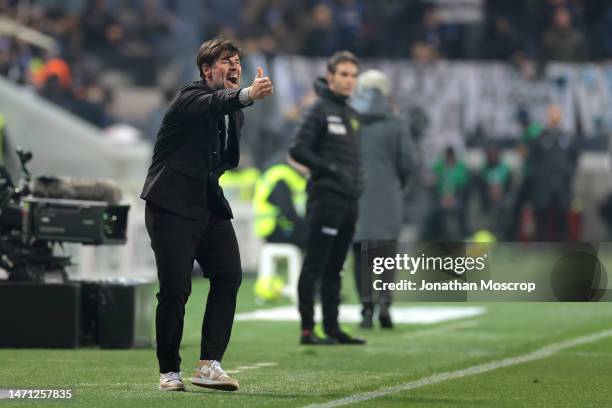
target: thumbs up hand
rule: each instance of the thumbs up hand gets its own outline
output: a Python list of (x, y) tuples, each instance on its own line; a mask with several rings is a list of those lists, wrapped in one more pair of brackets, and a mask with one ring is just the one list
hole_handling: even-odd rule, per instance
[(273, 93), (273, 86), (272, 82), (268, 76), (264, 77), (264, 72), (261, 67), (257, 67), (257, 75), (249, 89), (249, 98), (252, 100), (259, 100), (265, 98)]

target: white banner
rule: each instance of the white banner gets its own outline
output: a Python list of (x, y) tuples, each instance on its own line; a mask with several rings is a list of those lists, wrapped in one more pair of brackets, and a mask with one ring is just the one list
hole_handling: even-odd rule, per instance
[[(547, 106), (551, 103), (558, 103), (565, 113), (562, 125), (566, 131), (575, 134), (582, 133), (586, 138), (612, 132), (612, 65), (549, 64), (542, 78), (535, 80), (525, 80), (510, 64), (442, 61), (431, 65), (389, 60), (384, 61), (366, 61), (359, 67), (362, 71), (371, 68), (379, 69), (388, 75), (392, 84), (392, 97), (399, 107), (400, 115), (408, 122), (408, 112), (415, 107), (422, 109), (428, 117), (429, 125), (422, 140), (425, 157), (429, 159), (450, 144), (461, 151), (468, 139), (478, 134), (485, 139), (516, 139), (520, 137), (521, 131), (517, 118), (522, 109), (534, 120), (545, 124)], [(311, 92), (314, 79), (325, 74), (325, 61), (296, 57), (278, 57), (274, 66), (277, 94), (281, 98), (283, 110), (288, 110), (298, 104), (307, 92)]]

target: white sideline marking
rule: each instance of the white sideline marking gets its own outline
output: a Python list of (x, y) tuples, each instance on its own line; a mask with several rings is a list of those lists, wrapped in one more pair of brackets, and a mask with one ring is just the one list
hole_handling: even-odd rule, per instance
[[(417, 324), (434, 324), (442, 322), (477, 316), (484, 314), (486, 309), (480, 306), (395, 306), (391, 308), (391, 313), (394, 323)], [(269, 309), (260, 309), (250, 312), (240, 313), (235, 316), (235, 321), (299, 321), (300, 317), (296, 306), (283, 306)], [(339, 321), (343, 323), (356, 323), (361, 321), (361, 305), (341, 305), (339, 311)], [(320, 304), (315, 309), (315, 320), (320, 321), (322, 316)]]
[(612, 353), (592, 352), (575, 352), (573, 353), (567, 353), (564, 355), (572, 356), (583, 357), (602, 358), (600, 357), (607, 358), (612, 358)]
[(494, 370), (541, 359), (551, 356), (563, 350), (581, 345), (589, 344), (608, 337), (612, 337), (612, 329), (608, 329), (603, 331), (548, 345), (530, 353), (500, 360), (496, 360), (459, 370), (436, 374), (417, 380), (384, 388), (374, 391), (355, 394), (350, 396), (320, 404), (313, 404), (305, 406), (304, 408), (333, 408), (370, 400), (377, 398), (426, 386), (440, 383), (446, 381), (484, 373)]

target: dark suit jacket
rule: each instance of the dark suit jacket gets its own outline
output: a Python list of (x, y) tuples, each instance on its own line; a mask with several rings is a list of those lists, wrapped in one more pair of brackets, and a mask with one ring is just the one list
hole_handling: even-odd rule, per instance
[[(239, 90), (228, 89), (213, 91), (200, 80), (180, 89), (168, 108), (157, 136), (152, 160), (141, 196), (146, 202), (188, 218), (198, 219), (204, 216), (207, 210), (228, 219), (234, 216), (218, 182), (219, 178), (226, 170), (237, 167), (239, 160), (239, 146), (240, 132), (243, 122), (242, 104), (239, 100)], [(222, 138), (226, 135), (218, 129), (225, 129), (225, 114), (229, 119), (226, 148), (224, 148)]]
[(572, 199), (573, 182), (576, 171), (580, 150), (578, 137), (574, 137), (558, 129), (545, 129), (540, 136), (531, 143), (529, 149), (528, 167), (532, 185), (532, 200), (536, 209), (544, 209), (553, 204), (557, 207), (565, 210), (570, 208)]

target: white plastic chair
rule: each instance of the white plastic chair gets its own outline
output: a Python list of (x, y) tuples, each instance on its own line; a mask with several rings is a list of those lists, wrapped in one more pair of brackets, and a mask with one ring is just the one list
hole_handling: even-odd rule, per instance
[(283, 291), (283, 295), (289, 297), (292, 301), (297, 302), (297, 289), (302, 260), (302, 255), (300, 249), (296, 246), (291, 244), (271, 243), (265, 243), (260, 251), (258, 269), (258, 278), (266, 277), (270, 277), (276, 274), (278, 261), (286, 258), (288, 269), (288, 281)]

